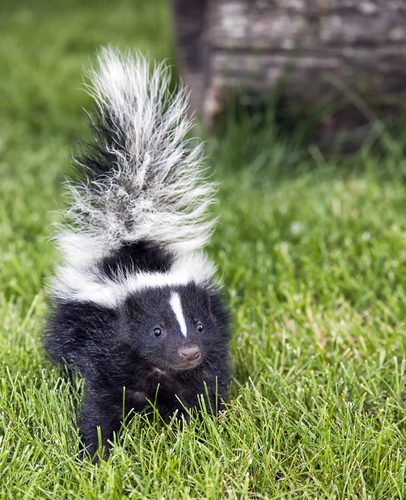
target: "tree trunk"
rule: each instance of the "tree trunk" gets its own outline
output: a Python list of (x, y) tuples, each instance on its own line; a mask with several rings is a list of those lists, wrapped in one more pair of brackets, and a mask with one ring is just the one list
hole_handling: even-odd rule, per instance
[(406, 0), (175, 0), (175, 17), (182, 74), (187, 84), (191, 86), (193, 108), (200, 110), (206, 123), (210, 126), (214, 118), (223, 108), (231, 92), (242, 91), (265, 96), (275, 89), (281, 89), (284, 94), (313, 102), (335, 94), (345, 96), (366, 114), (378, 103), (399, 103), (400, 98), (406, 103)]

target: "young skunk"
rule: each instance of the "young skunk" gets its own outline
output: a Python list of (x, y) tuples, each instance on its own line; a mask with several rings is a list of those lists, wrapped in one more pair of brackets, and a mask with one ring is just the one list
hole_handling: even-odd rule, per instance
[(195, 145), (185, 138), (192, 125), (187, 116), (187, 97), (183, 87), (174, 95), (169, 92), (169, 70), (161, 65), (152, 69), (141, 55), (120, 55), (111, 49), (104, 49), (99, 56), (99, 70), (91, 73), (98, 113), (92, 122), (97, 138), (94, 147), (79, 163), (85, 175), (85, 181), (68, 184), (72, 202), (66, 214), (71, 223), (56, 236), (65, 259), (53, 281), (51, 294), (53, 305), (45, 336), (45, 347), (53, 361), (78, 371), (85, 380), (85, 396), (80, 418), (81, 437), (91, 456), (97, 451), (100, 428), (104, 453), (108, 455), (108, 442), (120, 427), (123, 417), (132, 411), (140, 412), (147, 409), (153, 401), (162, 418), (169, 419), (173, 414), (188, 416), (188, 409), (199, 406), (200, 395), (206, 399), (206, 407), (215, 413), (226, 399), (229, 377), (228, 358), (229, 322), (214, 275), (215, 267), (201, 250), (210, 238), (214, 222), (207, 219), (206, 212), (213, 199), (214, 188), (203, 177), (201, 144)]

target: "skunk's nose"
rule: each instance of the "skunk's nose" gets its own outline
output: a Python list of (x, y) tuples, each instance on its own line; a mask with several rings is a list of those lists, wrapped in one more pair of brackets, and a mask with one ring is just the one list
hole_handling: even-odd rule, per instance
[(191, 361), (198, 360), (201, 356), (199, 347), (197, 346), (192, 346), (186, 347), (186, 346), (178, 349), (178, 353), (180, 357), (183, 360), (187, 361)]

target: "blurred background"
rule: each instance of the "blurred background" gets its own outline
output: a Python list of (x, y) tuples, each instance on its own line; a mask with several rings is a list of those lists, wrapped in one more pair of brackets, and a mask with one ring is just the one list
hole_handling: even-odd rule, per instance
[[(155, 60), (168, 59), (174, 66), (174, 81), (179, 72), (191, 90), (191, 104), (208, 131), (220, 131), (225, 116), (231, 112), (252, 114), (271, 109), (281, 132), (294, 133), (326, 150), (355, 151), (372, 130), (377, 134), (403, 128), (406, 103), (406, 6), (402, 0), (309, 0), (189, 0), (119, 1), (113, 6), (102, 0), (74, 1), (19, 0), (14, 2), (3, 0), (0, 5), (2, 76), (1, 110), (5, 120), (11, 115), (16, 127), (22, 113), (22, 122), (38, 130), (47, 125), (55, 130), (59, 120), (74, 133), (75, 122), (88, 98), (80, 87), (83, 73), (93, 61), (98, 47), (109, 44), (124, 48), (137, 48)], [(46, 124), (41, 121), (49, 109)]]
[(318, 141), (327, 146), (336, 141), (338, 133), (351, 127), (351, 137), (346, 136), (346, 145), (356, 147), (368, 132), (372, 124), (380, 119), (391, 125), (405, 113), (406, 81), (406, 5), (403, 1), (367, 0), (200, 0), (174, 0), (174, 9), (176, 48), (183, 76), (192, 89), (192, 106), (200, 110), (207, 126), (213, 126), (217, 116), (226, 108), (233, 96), (239, 96), (240, 105), (257, 107), (273, 96), (273, 106), (278, 105), (284, 118), (306, 120), (318, 127)]

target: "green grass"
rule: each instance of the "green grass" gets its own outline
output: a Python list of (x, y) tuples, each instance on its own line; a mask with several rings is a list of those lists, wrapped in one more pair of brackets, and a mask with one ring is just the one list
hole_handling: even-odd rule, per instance
[(157, 59), (174, 57), (167, 3), (160, 1), (85, 2), (3, 1), (0, 5), (0, 398), (0, 497), (5, 498), (189, 498), (267, 498), (271, 497), (354, 498), (405, 498), (406, 264), (406, 160), (404, 144), (378, 127), (352, 158), (325, 158), (316, 146), (300, 146), (297, 133), (287, 134), (277, 128), (271, 112), (260, 121), (254, 116), (238, 121), (230, 117), (226, 130), (218, 139), (210, 138), (207, 145), (215, 177), (220, 185), (219, 202), (214, 211), (221, 217), (210, 251), (222, 272), (233, 319), (231, 400), (227, 412), (216, 419), (206, 416), (202, 422), (194, 421), (184, 429), (147, 422), (139, 415), (124, 429), (109, 461), (96, 467), (80, 462), (76, 418), (82, 385), (73, 386), (47, 361), (40, 343), (46, 310), (46, 285), (58, 258), (49, 240), (62, 198), (62, 181), (70, 169), (70, 156), (79, 139), (90, 136), (82, 107), (92, 108), (89, 98), (81, 89), (82, 73), (94, 59), (96, 46), (109, 43), (123, 47), (138, 47)]

